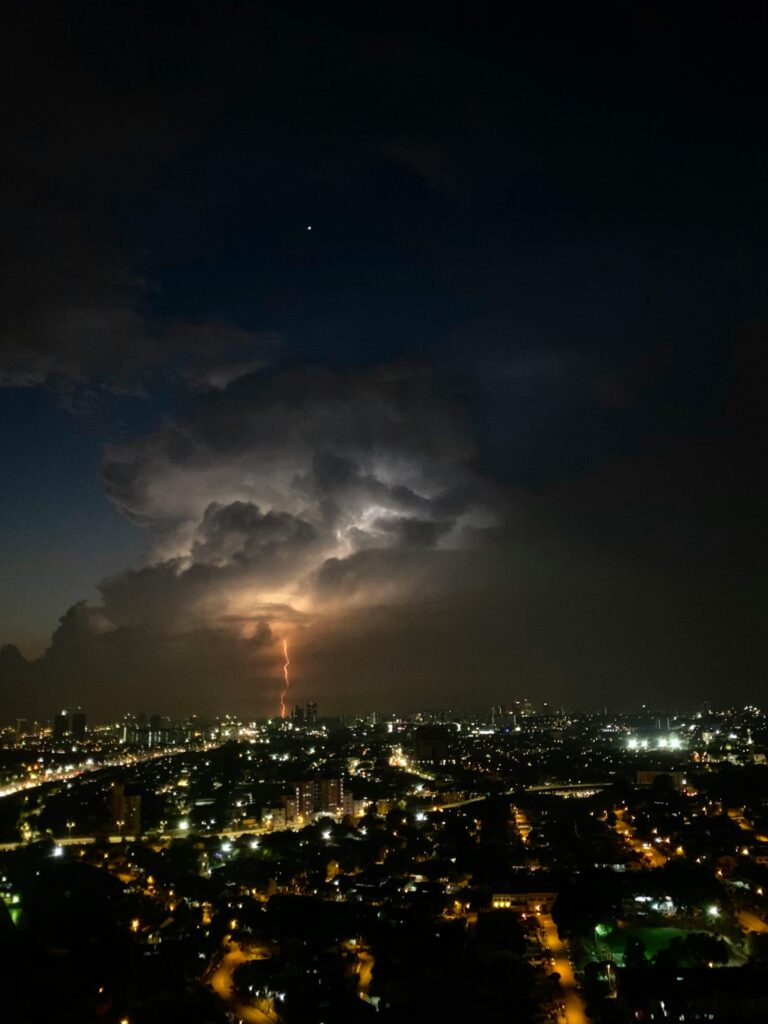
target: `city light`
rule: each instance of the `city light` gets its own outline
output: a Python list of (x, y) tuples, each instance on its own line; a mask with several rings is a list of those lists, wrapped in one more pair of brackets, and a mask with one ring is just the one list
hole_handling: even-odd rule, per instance
[[(94, 844), (94, 836), (74, 836), (74, 822), (85, 832), (79, 792), (60, 817), (66, 840), (53, 840), (49, 854), (60, 858), (71, 851), (80, 863), (97, 864), (147, 901), (147, 912), (124, 923), (147, 955), (174, 942), (173, 922), (180, 908), (190, 906), (173, 858), (165, 858), (180, 837), (199, 836), (189, 863), (202, 879), (214, 879), (209, 902), (200, 904), (197, 926), (185, 915), (181, 928), (208, 930), (215, 919), (230, 923), (216, 953), (235, 969), (241, 952), (249, 954), (249, 935), (238, 924), (249, 900), (264, 904), (275, 894), (369, 905), (381, 912), (380, 893), (366, 882), (359, 864), (373, 865), (386, 878), (388, 864), (411, 858), (402, 896), (419, 907), (429, 885), (444, 902), (435, 918), (435, 937), (441, 934), (442, 920), (474, 922), (478, 907), (465, 895), (472, 870), (458, 837), (463, 830), (474, 848), (492, 840), (479, 806), (498, 790), (498, 778), (514, 779), (519, 763), (544, 775), (543, 782), (506, 791), (510, 850), (522, 865), (568, 873), (573, 841), (558, 828), (560, 803), (575, 795), (604, 793), (603, 801), (569, 813), (579, 825), (581, 857), (591, 848), (595, 869), (625, 872), (630, 892), (621, 910), (629, 926), (691, 929), (684, 901), (659, 893), (658, 880), (647, 890), (644, 876), (672, 859), (701, 864), (716, 884), (739, 887), (759, 898), (762, 887), (738, 878), (721, 858), (737, 854), (742, 868), (763, 844), (754, 808), (728, 808), (700, 774), (694, 789), (684, 784), (689, 759), (683, 748), (675, 749), (665, 731), (666, 745), (643, 748), (644, 734), (631, 734), (638, 748), (631, 752), (620, 719), (608, 729), (603, 716), (597, 729), (586, 714), (557, 720), (573, 751), (590, 750), (606, 781), (584, 782), (584, 753), (573, 765), (551, 737), (551, 723), (528, 718), (520, 731), (484, 729), (468, 715), (461, 732), (440, 724), (427, 730), (431, 743), (446, 735), (457, 749), (441, 748), (439, 760), (420, 761), (415, 741), (422, 726), (418, 718), (392, 717), (387, 733), (362, 720), (333, 735), (296, 717), (289, 733), (282, 721), (249, 722), (245, 735), (233, 717), (222, 723), (219, 746), (182, 750), (183, 762), (164, 757), (142, 760), (125, 750), (120, 758), (129, 775), (116, 801), (110, 783), (104, 783), (111, 844)], [(526, 930), (532, 969), (561, 973), (562, 957), (552, 955), (550, 943), (557, 942), (541, 892), (517, 892), (513, 884), (523, 873), (510, 875), (508, 891), (492, 894), (490, 905), (496, 912), (516, 918)], [(280, 833), (293, 833), (295, 864), (277, 879), (244, 872), (242, 887), (225, 884), (232, 858), (241, 850), (255, 852), (268, 843), (280, 850)], [(713, 937), (734, 924), (724, 902), (714, 899), (699, 911)], [(597, 958), (605, 955), (618, 922), (603, 916), (588, 947)], [(711, 829), (713, 815), (727, 813), (741, 832), (740, 842)], [(443, 859), (456, 876), (432, 881), (423, 865), (432, 858)], [(18, 918), (24, 903), (0, 878), (0, 897)], [(617, 798), (609, 784), (612, 770), (636, 777)], [(358, 778), (387, 794), (373, 801), (352, 792)], [(41, 837), (31, 815), (20, 824), (27, 843)], [(128, 804), (127, 796), (139, 791), (155, 794), (156, 801)], [(348, 857), (327, 861), (335, 840)], [(324, 891), (315, 876), (317, 863), (325, 863)], [(260, 999), (279, 1001), (275, 992), (262, 987)], [(116, 840), (123, 832), (140, 837), (128, 844)], [(748, 922), (758, 924), (765, 919), (754, 907)], [(677, 793), (671, 802), (654, 795), (661, 776), (659, 794)], [(357, 939), (356, 954), (366, 959), (365, 942)], [(418, 825), (418, 836), (409, 837), (408, 823)], [(268, 841), (253, 833), (264, 831), (277, 838)], [(83, 784), (99, 786), (98, 773)], [(380, 833), (371, 846), (361, 840)], [(141, 848), (151, 853), (145, 864)], [(649, 767), (637, 766), (638, 755)]]

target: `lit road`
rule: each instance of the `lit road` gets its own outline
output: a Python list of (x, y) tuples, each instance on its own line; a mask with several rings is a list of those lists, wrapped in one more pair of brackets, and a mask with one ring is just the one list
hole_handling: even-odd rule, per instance
[(488, 796), (484, 794), (448, 803), (432, 805), (429, 809), (431, 811), (441, 811), (458, 808), (487, 800)]
[(358, 994), (362, 999), (367, 999), (372, 977), (372, 973), (375, 961), (373, 955), (369, 952), (365, 950), (361, 950), (357, 955)]
[[(298, 831), (300, 827), (292, 825), (269, 826), (257, 826), (250, 828), (232, 828), (212, 832), (208, 830), (193, 831), (178, 829), (163, 832), (159, 834), (159, 839), (164, 840), (186, 838), (192, 835), (216, 836), (223, 839), (235, 839), (247, 835), (258, 837), (280, 831)], [(69, 846), (88, 845), (96, 842), (96, 836), (73, 836), (71, 837), (51, 837), (51, 841), (57, 845), (64, 847)], [(30, 841), (24, 840), (0, 843), (0, 851), (12, 851), (30, 845)], [(107, 837), (109, 842), (115, 844), (125, 841), (135, 841), (138, 837), (127, 833), (123, 835), (111, 835)]]
[(519, 808), (514, 808), (515, 822), (515, 826), (522, 842), (527, 844), (531, 829), (531, 824), (526, 812)]
[(171, 756), (176, 756), (186, 753), (208, 751), (221, 745), (217, 743), (191, 747), (173, 747), (142, 754), (133, 753), (97, 763), (86, 762), (76, 765), (69, 765), (56, 770), (37, 775), (33, 778), (27, 777), (0, 788), (0, 799), (21, 792), (25, 792), (51, 783), (74, 780), (82, 776), (117, 767), (122, 767)]
[(728, 816), (738, 825), (740, 829), (749, 833), (760, 843), (768, 843), (768, 836), (755, 832), (754, 828), (737, 809), (732, 808), (727, 811)]
[(736, 808), (731, 808), (727, 810), (728, 817), (737, 824), (743, 831), (752, 832), (752, 828), (740, 812)]
[(218, 997), (227, 1004), (237, 1020), (242, 1021), (246, 1024), (275, 1024), (276, 1017), (254, 1006), (241, 1002), (234, 992), (233, 975), (237, 967), (244, 963), (260, 957), (246, 954), (239, 945), (230, 941), (227, 945), (227, 951), (212, 973), (206, 980)]
[(585, 1004), (577, 989), (577, 985), (564, 943), (560, 938), (555, 924), (550, 914), (538, 914), (537, 919), (545, 935), (545, 941), (548, 946), (554, 962), (553, 968), (560, 976), (560, 984), (565, 1010), (565, 1018), (566, 1024), (589, 1024), (589, 1019), (586, 1013)]
[(741, 925), (749, 931), (763, 933), (768, 933), (768, 924), (763, 920), (752, 912), (745, 910), (738, 910), (738, 919)]
[(663, 867), (666, 863), (668, 858), (653, 844), (645, 844), (635, 836), (633, 829), (624, 819), (624, 814), (623, 810), (616, 810), (617, 820), (615, 830), (629, 844), (633, 851), (649, 862), (652, 867)]

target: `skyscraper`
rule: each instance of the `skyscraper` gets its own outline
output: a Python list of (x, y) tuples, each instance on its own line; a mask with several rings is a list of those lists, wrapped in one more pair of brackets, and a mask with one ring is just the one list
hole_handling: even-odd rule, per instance
[(86, 712), (81, 708), (78, 709), (72, 713), (70, 726), (73, 739), (81, 742), (85, 739), (86, 733)]
[(55, 715), (53, 721), (53, 731), (52, 735), (54, 741), (59, 741), (65, 738), (70, 733), (70, 717), (69, 712), (65, 709)]

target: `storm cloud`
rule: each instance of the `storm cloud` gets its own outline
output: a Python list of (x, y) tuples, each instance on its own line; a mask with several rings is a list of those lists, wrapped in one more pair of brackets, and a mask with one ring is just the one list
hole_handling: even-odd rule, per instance
[(0, 705), (10, 712), (47, 718), (60, 702), (82, 701), (95, 717), (130, 710), (275, 712), (283, 639), (290, 639), (297, 695), (330, 710), (502, 703), (528, 693), (571, 706), (753, 697), (764, 684), (762, 593), (766, 562), (760, 480), (764, 460), (765, 241), (764, 44), (756, 11), (692, 21), (664, 10), (570, 11), (554, 25), (548, 10), (530, 7), (512, 37), (483, 4), (433, 14), (416, 5), (359, 5), (339, 24), (319, 4), (279, 5), (103, 5), (99, 17), (45, 1), (16, 5), (4, 24), (5, 142), (0, 184), (8, 201), (0, 226), (7, 254), (0, 277), (0, 418), (4, 447), (1, 638), (21, 645), (0, 649)]
[(645, 699), (673, 684), (682, 700), (732, 673), (742, 657), (739, 637), (752, 628), (750, 608), (735, 601), (726, 618), (713, 588), (715, 577), (702, 575), (701, 552), (705, 550), (721, 584), (732, 591), (742, 572), (726, 550), (715, 550), (722, 508), (707, 503), (708, 484), (699, 467), (718, 463), (712, 446), (640, 461), (623, 460), (597, 474), (534, 489), (504, 484), (482, 472), (465, 393), (433, 370), (407, 365), (346, 369), (286, 363), (262, 368), (215, 389), (189, 391), (184, 407), (144, 437), (106, 449), (102, 469), (103, 484), (116, 508), (137, 525), (147, 540), (146, 559), (101, 581), (98, 602), (77, 604), (64, 614), (45, 656), (29, 664), (9, 647), (0, 661), (8, 705), (26, 713), (77, 698), (97, 708), (275, 714), (281, 682), (282, 641), (290, 642), (296, 700), (315, 699), (328, 709), (392, 705), (406, 709), (432, 703), (469, 707), (503, 693), (539, 692), (567, 703)]
[(479, 549), (500, 526), (502, 510), (498, 493), (477, 472), (472, 438), (458, 397), (451, 399), (432, 370), (409, 366), (351, 370), (291, 365), (266, 368), (190, 398), (187, 408), (150, 435), (106, 451), (102, 472), (107, 490), (116, 507), (144, 530), (148, 539), (147, 561), (101, 581), (99, 605), (79, 605), (67, 612), (43, 661), (49, 675), (79, 674), (78, 659), (88, 666), (87, 676), (108, 672), (111, 658), (121, 663), (114, 679), (143, 691), (142, 677), (162, 680), (177, 695), (201, 645), (208, 644), (209, 702), (270, 710), (282, 639), (308, 646), (319, 632), (336, 630), (343, 619), (386, 607), (407, 606), (454, 589), (467, 553)]
[(148, 531), (157, 560), (147, 571), (213, 590), (225, 588), (234, 611), (247, 611), (247, 604), (277, 591), (282, 602), (316, 609), (323, 567), (328, 559), (345, 566), (358, 552), (376, 550), (384, 557), (401, 549), (425, 549), (438, 561), (440, 553), (470, 545), (473, 531), (489, 528), (498, 517), (497, 498), (475, 470), (472, 438), (462, 420), (461, 406), (441, 393), (434, 373), (411, 367), (344, 371), (318, 367), (284, 367), (253, 374), (216, 393), (204, 394), (150, 437), (108, 451), (102, 472), (109, 494), (119, 508)]

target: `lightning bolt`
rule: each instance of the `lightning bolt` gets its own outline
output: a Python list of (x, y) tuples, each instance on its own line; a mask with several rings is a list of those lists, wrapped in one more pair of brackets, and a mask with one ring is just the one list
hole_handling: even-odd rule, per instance
[(290, 685), (289, 670), (290, 663), (287, 640), (283, 638), (282, 643), (284, 656), (285, 660), (283, 666), (283, 674), (284, 684), (280, 696), (280, 716), (283, 720), (286, 716), (286, 709), (285, 698)]

